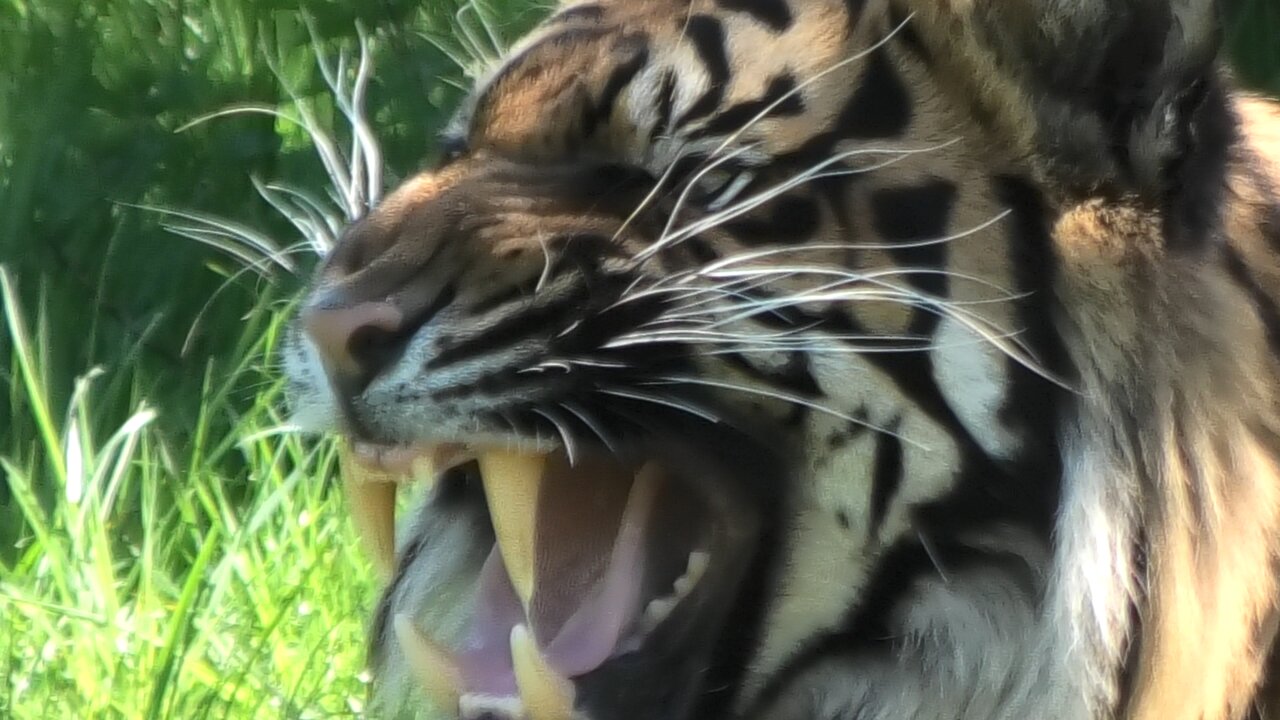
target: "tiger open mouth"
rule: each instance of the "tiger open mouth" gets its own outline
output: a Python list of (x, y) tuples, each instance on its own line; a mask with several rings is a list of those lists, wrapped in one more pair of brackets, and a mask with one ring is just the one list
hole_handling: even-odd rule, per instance
[(446, 445), (389, 447), (357, 444), (344, 454), (344, 479), (357, 526), (378, 567), (389, 574), (393, 566), (396, 484), (412, 480), (430, 482), (432, 495), (467, 493), (484, 505), (495, 539), (477, 579), (471, 619), (463, 641), (451, 647), (404, 615), (394, 618), (395, 639), (434, 706), (463, 718), (520, 718), (524, 720), (568, 720), (590, 703), (592, 679), (610, 675), (608, 665), (660, 644), (668, 649), (690, 635), (703, 635), (710, 607), (712, 624), (724, 613), (714, 606), (725, 589), (737, 586), (752, 525), (722, 522), (729, 509), (714, 493), (690, 491), (690, 482), (663, 462), (617, 458), (601, 451), (570, 458), (565, 452), (527, 453)]

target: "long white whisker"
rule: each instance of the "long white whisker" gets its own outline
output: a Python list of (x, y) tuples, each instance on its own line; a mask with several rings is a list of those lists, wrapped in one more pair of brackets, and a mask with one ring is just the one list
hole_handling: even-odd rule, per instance
[(840, 278), (837, 284), (854, 284), (865, 283), (906, 292), (912, 291), (882, 282), (885, 277), (906, 277), (934, 275), (967, 282), (996, 291), (1004, 297), (977, 300), (983, 305), (991, 301), (1008, 301), (1024, 295), (1011, 290), (982, 277), (943, 268), (929, 267), (895, 266), (866, 271), (856, 271), (834, 266), (812, 265), (780, 265), (719, 271), (707, 277), (719, 280), (726, 280), (780, 276), (819, 277), (831, 277)]
[(616, 456), (618, 453), (618, 449), (612, 441), (610, 437), (585, 409), (581, 408), (574, 404), (565, 402), (558, 405), (563, 409), (573, 415), (596, 435), (610, 452)]
[(889, 429), (882, 427), (863, 419), (848, 415), (837, 410), (796, 395), (776, 390), (769, 390), (720, 381), (708, 380), (703, 378), (676, 376), (662, 376), (654, 378), (655, 384), (662, 383), (677, 385), (682, 384), (698, 385), (752, 394), (802, 406), (875, 431), (895, 437), (906, 443), (925, 451), (929, 451), (928, 447)]
[(544, 259), (544, 263), (542, 271), (535, 285), (534, 295), (536, 295), (542, 292), (544, 286), (551, 276), (553, 263), (552, 253), (548, 243), (548, 240), (543, 234), (539, 233), (536, 238), (543, 253)]
[(571, 467), (577, 466), (577, 448), (572, 436), (571, 432), (562, 419), (557, 417), (551, 410), (534, 407), (531, 407), (530, 410), (548, 420), (558, 432), (562, 439), (566, 454)]
[(702, 275), (711, 276), (723, 269), (746, 262), (799, 253), (840, 251), (851, 250), (902, 250), (915, 249), (950, 243), (974, 235), (988, 229), (1008, 216), (1012, 211), (1007, 210), (986, 221), (956, 233), (940, 237), (917, 241), (886, 243), (863, 243), (859, 242), (810, 244), (797, 246), (776, 247), (741, 253), (725, 257), (688, 272), (688, 275)]
[(696, 406), (684, 403), (666, 396), (643, 393), (632, 389), (606, 388), (596, 388), (597, 392), (607, 395), (651, 403), (682, 411), (711, 422), (718, 423), (722, 420), (712, 413)]
[[(690, 180), (683, 187), (669, 215), (665, 226), (659, 240), (672, 234), (673, 227), (687, 203), (690, 196), (696, 189), (699, 182), (708, 174), (722, 165), (731, 161), (754, 147), (752, 144), (736, 149), (732, 152), (699, 169)], [(636, 261), (643, 262), (654, 255), (646, 250), (636, 255)], [(673, 169), (676, 163), (672, 163)]]
[[(670, 231), (671, 221), (678, 217), (681, 204), (686, 198), (690, 186), (686, 188), (670, 218), (667, 231), (634, 257), (639, 261), (645, 261), (662, 250), (687, 238), (707, 231), (749, 212), (797, 187), (815, 179), (827, 177), (860, 174), (882, 169), (913, 155), (937, 151), (953, 144), (959, 140), (952, 140), (938, 145), (922, 148), (858, 148), (838, 153), (817, 163), (786, 180), (752, 195), (726, 209), (698, 219), (683, 228), (674, 231)], [(890, 155), (889, 159), (866, 167), (842, 169), (838, 171), (824, 172), (848, 159), (865, 155)]]
[(882, 38), (870, 46), (820, 71), (802, 82), (766, 106), (736, 131), (724, 139), (720, 146), (713, 151), (713, 155), (722, 151), (737, 140), (745, 132), (764, 119), (779, 106), (813, 84), (827, 76), (851, 64), (867, 57), (888, 43), (905, 28), (915, 15), (913, 11)]

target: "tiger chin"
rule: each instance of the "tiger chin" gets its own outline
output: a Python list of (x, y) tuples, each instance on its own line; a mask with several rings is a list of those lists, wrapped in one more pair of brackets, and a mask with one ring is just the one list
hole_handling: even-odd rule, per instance
[[(1258, 720), (1275, 715), (1280, 525), (1280, 111), (1237, 90), (1221, 62), (1218, 6), (1211, 0), (605, 0), (563, 3), (479, 82), (444, 138), (441, 163), (407, 180), (345, 234), (318, 271), (285, 346), (291, 402), (300, 426), (345, 437), (344, 473), (356, 522), (387, 582), (371, 627), (372, 715), (509, 720)], [(421, 500), (397, 519), (397, 486), (412, 484)]]

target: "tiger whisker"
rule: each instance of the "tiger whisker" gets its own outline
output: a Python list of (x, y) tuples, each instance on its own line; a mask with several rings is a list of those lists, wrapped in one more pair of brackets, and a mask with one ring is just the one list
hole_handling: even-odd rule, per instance
[[(708, 276), (714, 279), (736, 279), (780, 276), (798, 276), (839, 277), (845, 283), (867, 283), (883, 286), (882, 278), (900, 276), (906, 277), (931, 275), (964, 281), (999, 292), (1005, 297), (992, 299), (1006, 302), (1026, 295), (1026, 293), (1017, 293), (985, 278), (943, 268), (902, 266), (860, 272), (834, 266), (783, 265), (723, 271)], [(986, 303), (990, 299), (980, 301)]]
[(612, 454), (616, 456), (619, 454), (618, 449), (610, 437), (600, 426), (585, 409), (579, 407), (573, 403), (563, 402), (557, 404), (563, 409), (573, 415), (597, 436), (605, 447)]
[(641, 392), (631, 388), (624, 389), (609, 387), (598, 387), (595, 392), (607, 395), (656, 404), (674, 409), (680, 410), (710, 422), (719, 423), (723, 420), (708, 410), (662, 395), (653, 395)]
[[(938, 145), (921, 148), (858, 148), (842, 152), (823, 160), (783, 181), (752, 195), (736, 204), (697, 220), (676, 231), (664, 233), (647, 247), (636, 254), (635, 259), (642, 262), (661, 251), (690, 237), (708, 231), (757, 208), (795, 188), (813, 180), (829, 177), (862, 174), (882, 169), (913, 155), (945, 149), (959, 140), (952, 140)], [(826, 173), (828, 169), (848, 159), (859, 156), (891, 154), (889, 159), (862, 168), (852, 168)], [(679, 217), (683, 202), (687, 201), (690, 185), (683, 193), (671, 215), (672, 220)]]
[(873, 44), (835, 63), (807, 78), (763, 108), (754, 116), (746, 121), (738, 130), (726, 137), (714, 154), (733, 144), (744, 133), (767, 118), (778, 107), (821, 79), (849, 65), (869, 56), (888, 43), (905, 28), (915, 15), (912, 11), (901, 22)]
[(666, 168), (659, 176), (655, 184), (623, 221), (612, 237), (612, 242), (617, 242), (622, 235), (631, 225), (638, 216), (658, 197), (664, 192), (671, 177), (678, 166), (680, 160), (686, 156), (678, 151), (675, 158), (668, 162)]
[(255, 177), (250, 177), (251, 182), (260, 196), (294, 227), (307, 242), (314, 254), (318, 256), (324, 256), (334, 244), (339, 232), (329, 223), (333, 219), (318, 207), (314, 206), (311, 202), (291, 193), (291, 189), (280, 186), (268, 186)]
[[(686, 336), (677, 334), (659, 337), (650, 337), (638, 334), (619, 340), (616, 347), (631, 347), (649, 344), (693, 344), (707, 347), (700, 350), (700, 354), (710, 355), (725, 354), (795, 352), (801, 351), (816, 354), (894, 354), (910, 352), (926, 352), (974, 347), (990, 343), (987, 339), (977, 337), (969, 341), (934, 342), (924, 336), (829, 335), (818, 333), (791, 341), (759, 341), (749, 336), (738, 338), (711, 338), (693, 335)], [(1019, 331), (1000, 337), (1010, 340), (1023, 333)], [(892, 345), (887, 341), (901, 341), (905, 344)], [(864, 341), (872, 344), (856, 344)]]
[[(649, 327), (668, 322), (690, 322), (705, 327), (715, 327), (754, 318), (762, 314), (771, 314), (792, 321), (780, 311), (803, 305), (863, 302), (893, 302), (911, 306), (932, 305), (935, 301), (919, 300), (915, 295), (902, 291), (891, 291), (871, 288), (841, 289), (847, 283), (837, 283), (823, 288), (817, 288), (801, 294), (765, 300), (748, 298), (741, 302), (712, 305), (699, 309), (666, 313), (640, 327)], [(949, 302), (953, 307), (971, 307), (1005, 303), (1007, 299), (976, 299)], [(818, 319), (804, 327), (822, 324)]]
[[(762, 339), (750, 334), (742, 333), (708, 333), (677, 331), (650, 333), (634, 333), (619, 337), (610, 343), (608, 350), (639, 344), (673, 342), (706, 343), (747, 343), (761, 347), (784, 348), (796, 345), (811, 344), (814, 337), (802, 336), (798, 338), (776, 340)], [(924, 336), (900, 335), (839, 334), (829, 335), (823, 333), (816, 339), (844, 342), (864, 341), (877, 343), (884, 341), (926, 342), (930, 339)]]
[[(672, 233), (674, 225), (682, 212), (690, 196), (696, 189), (700, 180), (720, 166), (733, 160), (739, 155), (744, 154), (756, 145), (747, 145), (736, 149), (731, 153), (697, 170), (691, 179), (685, 184), (677, 198), (673, 209), (669, 215), (663, 230), (659, 237), (659, 241)], [(652, 257), (652, 253), (645, 252), (638, 253), (635, 259), (642, 263)], [(679, 157), (664, 174), (665, 178), (675, 169)], [(641, 208), (638, 212), (643, 210), (643, 204)]]
[(861, 242), (812, 244), (800, 246), (777, 247), (731, 255), (685, 273), (683, 275), (713, 275), (718, 271), (740, 263), (798, 253), (844, 251), (849, 250), (893, 250), (897, 251), (922, 248), (951, 243), (986, 230), (1010, 215), (1011, 211), (1005, 210), (986, 221), (955, 233), (935, 238), (917, 241), (884, 243)]
[(340, 111), (351, 126), (352, 134), (349, 158), (349, 182), (344, 188), (348, 208), (357, 207), (366, 211), (377, 203), (381, 192), (383, 163), (379, 144), (366, 119), (364, 108), (369, 82), (373, 72), (370, 40), (361, 22), (355, 23), (360, 45), (360, 56), (355, 78), (348, 93), (341, 79), (346, 75), (346, 52), (340, 53), (336, 72), (321, 51), (322, 43), (313, 19), (307, 14), (304, 18), (316, 53), (317, 65), (332, 94)]
[[(611, 310), (625, 304), (660, 295), (677, 295), (676, 301), (689, 297), (694, 297), (704, 294), (712, 295), (711, 302), (718, 296), (732, 295), (767, 285), (775, 280), (766, 278), (752, 281), (736, 279), (714, 285), (695, 285), (687, 283), (673, 286), (665, 284), (661, 279), (640, 291), (634, 291), (634, 282), (630, 293), (624, 294), (616, 301), (604, 310)], [(741, 289), (732, 289), (736, 285), (742, 285)], [(697, 278), (689, 276), (690, 281)], [(697, 303), (707, 301), (700, 299)]]
[(883, 427), (861, 418), (854, 417), (822, 404), (793, 394), (775, 390), (768, 390), (725, 382), (685, 376), (660, 376), (653, 379), (652, 384), (670, 384), (675, 385), (688, 384), (716, 388), (769, 398), (805, 407), (816, 411), (896, 438), (919, 449), (929, 452), (928, 447), (888, 428)]
[(563, 445), (570, 467), (575, 467), (577, 463), (578, 451), (570, 430), (563, 421), (554, 414), (552, 410), (544, 408), (530, 407), (530, 411), (546, 419), (554, 427), (561, 437)]
[[(791, 296), (750, 303), (735, 315), (711, 323), (706, 327), (714, 327), (744, 320), (766, 313), (801, 304), (866, 301), (871, 300), (898, 302), (953, 319), (1025, 368), (1063, 388), (1070, 389), (1069, 384), (1036, 361), (1032, 352), (1018, 340), (1020, 334), (994, 325), (991, 321), (966, 312), (956, 303), (883, 282), (879, 277), (901, 273), (899, 269), (862, 274), (828, 268), (818, 268), (817, 271), (838, 276), (841, 280), (815, 291), (802, 292)], [(876, 285), (881, 289), (856, 288), (852, 289), (838, 289), (851, 279)], [(944, 274), (949, 271), (928, 270)], [(776, 271), (769, 269), (761, 272), (771, 273)], [(780, 269), (775, 272), (788, 272)]]
[(553, 262), (552, 253), (547, 239), (543, 234), (539, 233), (536, 238), (543, 253), (544, 259), (544, 265), (539, 277), (535, 285), (534, 294), (536, 295), (541, 293), (546, 283), (551, 278)]
[[(806, 183), (816, 180), (865, 174), (887, 168), (915, 154), (934, 151), (948, 146), (958, 140), (953, 140), (941, 145), (918, 149), (900, 148), (862, 148), (846, 151), (826, 159), (734, 205), (700, 219), (680, 230), (668, 239), (670, 244), (678, 243), (689, 237), (705, 232), (749, 212), (774, 199)], [(842, 161), (859, 155), (876, 155), (891, 154), (889, 158), (872, 164), (854, 168), (839, 166)]]
[(632, 367), (630, 363), (618, 362), (603, 360), (599, 360), (584, 358), (573, 358), (569, 360), (569, 365), (579, 365), (583, 367), (596, 368), (604, 370), (626, 370)]
[[(800, 291), (786, 297), (754, 301), (761, 306), (789, 298), (803, 298), (802, 302), (812, 302), (814, 298), (835, 289), (853, 285), (847, 292), (851, 298), (867, 297), (865, 285), (914, 298), (921, 298), (933, 302), (950, 302), (951, 299), (932, 297), (912, 288), (899, 286), (884, 279), (901, 276), (934, 275), (967, 281), (1000, 292), (1004, 297), (956, 301), (955, 304), (988, 304), (992, 302), (1005, 302), (1025, 297), (1025, 293), (1017, 294), (986, 279), (941, 268), (921, 267), (896, 267), (867, 271), (856, 271), (834, 266), (813, 266), (794, 265), (742, 269), (718, 272), (714, 279), (729, 279), (806, 276), (833, 277), (837, 280), (816, 287)], [(826, 299), (842, 299), (837, 296)]]

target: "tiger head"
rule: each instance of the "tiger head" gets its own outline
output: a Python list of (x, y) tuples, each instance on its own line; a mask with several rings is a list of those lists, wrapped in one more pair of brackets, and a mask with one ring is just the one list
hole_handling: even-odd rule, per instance
[[(353, 505), (389, 581), (372, 633), (377, 706), (390, 715), (436, 710), (449, 717), (560, 720), (848, 717), (886, 687), (907, 695), (895, 667), (977, 648), (990, 678), (1021, 671), (1039, 638), (1032, 630), (1045, 590), (1062, 465), (1053, 425), (1072, 371), (1050, 317), (1055, 209), (1066, 195), (1116, 188), (1163, 203), (1164, 168), (1189, 122), (1213, 129), (1202, 108), (1216, 108), (1211, 35), (1194, 2), (1066, 5), (1045, 0), (1004, 4), (822, 0), (616, 0), (563, 5), (479, 84), (446, 135), (440, 164), (408, 180), (349, 229), (318, 272), (286, 350), (293, 405), (301, 425), (346, 435)], [(384, 482), (415, 476), (430, 489), (392, 541), (395, 495)], [(1107, 106), (1091, 88), (1112, 87), (1118, 67), (1125, 78), (1158, 78), (1123, 90), (1130, 106)], [(859, 677), (832, 693), (815, 691), (827, 676)], [(1118, 139), (1111, 125), (1128, 111), (1132, 133)], [(1108, 60), (1083, 47), (1085, 38), (1117, 56)]]

